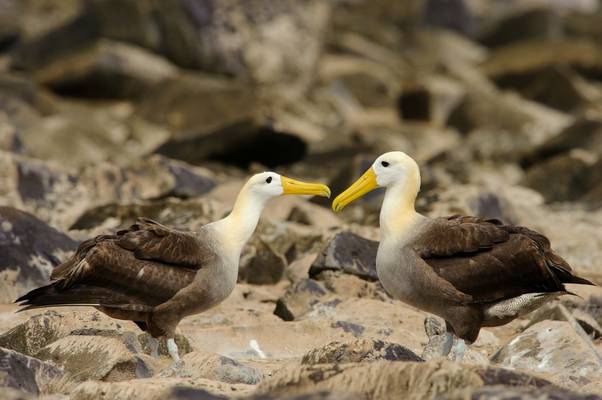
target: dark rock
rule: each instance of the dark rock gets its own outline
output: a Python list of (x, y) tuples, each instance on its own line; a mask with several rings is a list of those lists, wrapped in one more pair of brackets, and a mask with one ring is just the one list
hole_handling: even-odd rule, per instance
[[(313, 0), (272, 2), (268, 0), (262, 0), (251, 3), (239, 0), (211, 1), (202, 2), (184, 1), (180, 2), (168, 1), (157, 3), (158, 23), (162, 38), (162, 48), (166, 55), (179, 65), (190, 68), (197, 68), (218, 73), (232, 75), (262, 83), (287, 82), (288, 84), (308, 81), (314, 70), (322, 45), (322, 37), (329, 15), (329, 4)], [(303, 49), (302, 56), (297, 49)]]
[(340, 328), (345, 332), (350, 333), (357, 338), (361, 337), (365, 331), (365, 327), (359, 324), (353, 323), (351, 322), (338, 320), (332, 323), (330, 327), (336, 328)]
[(534, 149), (523, 157), (522, 164), (525, 168), (573, 149), (580, 149), (595, 153), (598, 157), (602, 157), (602, 121), (597, 119), (585, 118), (579, 118), (576, 122), (564, 129), (563, 131), (549, 139)]
[(525, 97), (556, 109), (567, 112), (573, 112), (586, 107), (591, 104), (595, 103), (595, 99), (599, 94), (599, 90), (596, 86), (589, 83), (584, 80), (568, 67), (560, 65), (548, 65), (539, 69), (522, 73), (504, 75), (496, 79), (496, 84), (503, 89), (511, 89), (519, 91)]
[(215, 395), (205, 390), (196, 388), (188, 387), (179, 387), (177, 386), (172, 389), (169, 398), (173, 400), (228, 400), (228, 397), (219, 395)]
[(34, 71), (39, 67), (47, 64), (52, 61), (68, 56), (91, 45), (99, 37), (100, 31), (100, 27), (99, 22), (95, 16), (89, 13), (80, 13), (66, 22), (37, 35), (21, 43), (14, 50), (12, 56), (12, 67), (16, 69)]
[(111, 41), (103, 39), (93, 45), (67, 55), (53, 59), (41, 65), (37, 65), (33, 73), (34, 79), (39, 83), (50, 87), (60, 94), (79, 97), (108, 98), (124, 98), (142, 96), (154, 85), (172, 76), (176, 73), (175, 67), (161, 57), (148, 52), (141, 48), (128, 44)]
[(332, 270), (338, 270), (355, 275), (363, 279), (370, 280), (378, 280), (375, 263), (378, 246), (378, 242), (366, 239), (347, 231), (345, 231), (335, 235), (325, 246), (309, 270), (310, 277), (314, 277), (323, 271)]
[[(303, 158), (307, 150), (307, 145), (302, 139), (294, 135), (274, 129), (270, 122), (259, 115), (256, 97), (252, 91), (234, 83), (224, 80), (184, 76), (157, 85), (142, 101), (139, 108), (140, 115), (156, 123), (165, 124), (174, 132), (173, 137), (158, 148), (157, 152), (173, 158), (195, 163), (208, 159), (228, 162), (246, 168), (252, 162), (258, 162), (269, 167), (292, 163)], [(275, 153), (274, 148), (282, 149)]]
[(432, 115), (431, 104), (432, 101), (431, 94), (428, 89), (423, 86), (415, 86), (415, 87), (404, 89), (398, 100), (398, 105), (401, 115), (404, 120), (414, 120), (429, 121)]
[(562, 20), (560, 15), (557, 11), (547, 7), (543, 8), (532, 8), (516, 13), (512, 13), (499, 21), (480, 35), (479, 41), (489, 47), (497, 47), (506, 45), (520, 41), (538, 39), (551, 39), (558, 38), (562, 32)]
[(347, 343), (333, 342), (323, 347), (312, 350), (303, 356), (301, 363), (306, 364), (340, 363), (359, 362), (370, 362), (379, 360), (396, 361), (410, 361), (419, 362), (424, 360), (405, 347), (395, 343), (390, 343), (379, 340), (365, 340), (358, 340)]
[(77, 247), (77, 243), (64, 234), (47, 225), (30, 214), (10, 207), (0, 207), (0, 254), (0, 270), (4, 278), (4, 284), (2, 302), (12, 302), (19, 295), (40, 285), (47, 283), (51, 272), (54, 267), (60, 264), (62, 258), (67, 255)]
[(602, 53), (600, 53), (598, 44), (584, 39), (576, 40), (564, 40), (545, 41), (539, 40), (523, 41), (503, 47), (492, 52), (490, 56), (482, 66), (482, 70), (493, 80), (499, 80), (506, 76), (521, 75), (538, 71), (551, 66), (568, 66), (579, 72), (592, 77), (602, 76)]
[(288, 265), (286, 258), (275, 250), (271, 245), (260, 239), (254, 241), (254, 243), (250, 248), (251, 254), (244, 255), (240, 267), (240, 276), (247, 282), (253, 284), (273, 284), (279, 282), (282, 278), (287, 265)]
[(475, 21), (465, 0), (427, 0), (423, 6), (423, 21), (425, 25), (429, 27), (442, 28), (455, 31), (467, 35), (473, 34), (475, 27)]
[(600, 400), (602, 397), (595, 394), (584, 394), (556, 387), (548, 388), (533, 388), (511, 387), (498, 385), (488, 387), (459, 389), (437, 397), (437, 400), (463, 400), (467, 399), (490, 400), (510, 399), (523, 400)]
[(328, 293), (321, 283), (311, 279), (304, 279), (291, 286), (277, 302), (274, 314), (286, 321), (292, 321), (311, 311), (313, 305), (319, 302), (319, 299)]
[(0, 387), (10, 387), (18, 389), (25, 392), (39, 394), (39, 386), (45, 384), (54, 379), (60, 379), (63, 375), (63, 371), (55, 366), (35, 358), (26, 356), (15, 351), (6, 349), (0, 347)]
[(107, 219), (116, 219), (115, 227), (126, 227), (134, 223), (137, 218), (144, 217), (154, 219), (161, 223), (171, 226), (191, 229), (198, 228), (221, 217), (227, 209), (226, 207), (204, 198), (184, 200), (167, 199), (129, 204), (110, 204), (89, 209), (75, 220), (69, 229), (91, 229), (100, 225), (104, 225)]
[[(549, 159), (530, 168), (524, 177), (523, 184), (536, 190), (541, 193), (548, 202), (565, 201), (575, 201), (579, 200), (591, 191), (602, 182), (602, 160), (597, 160), (596, 156), (590, 153), (579, 150), (574, 151)], [(597, 200), (592, 197), (591, 201)]]

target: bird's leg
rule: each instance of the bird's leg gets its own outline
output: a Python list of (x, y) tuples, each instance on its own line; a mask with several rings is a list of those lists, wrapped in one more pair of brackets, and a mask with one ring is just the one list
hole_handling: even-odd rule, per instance
[(153, 357), (158, 358), (159, 356), (159, 351), (158, 353), (159, 347), (159, 341), (155, 338), (151, 336), (150, 335), (147, 343), (150, 350), (150, 355)]
[(179, 356), (178, 349), (177, 345), (174, 339), (175, 338), (167, 338), (167, 346), (168, 352), (171, 357), (173, 361), (172, 368), (177, 369), (181, 367), (182, 367), (183, 363)]

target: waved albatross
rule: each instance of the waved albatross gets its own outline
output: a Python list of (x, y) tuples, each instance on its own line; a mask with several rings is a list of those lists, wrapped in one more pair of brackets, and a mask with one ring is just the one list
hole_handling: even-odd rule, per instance
[[(182, 318), (205, 311), (226, 299), (233, 290), (237, 281), (239, 261), (241, 250), (256, 228), (261, 212), (269, 199), (284, 194), (330, 196), (330, 189), (322, 184), (300, 182), (269, 171), (251, 177), (241, 190), (229, 215), (218, 221), (206, 225), (196, 232), (186, 232), (173, 229), (142, 217), (132, 226), (113, 235), (102, 235), (81, 243), (75, 254), (52, 272), (50, 285), (33, 290), (16, 300), (23, 307), (20, 311), (36, 308), (58, 306), (93, 306), (113, 318), (131, 320), (154, 338), (166, 337), (168, 350), (174, 362), (173, 367), (179, 367), (181, 363), (174, 337), (176, 327)], [(154, 353), (159, 342), (154, 340)]]
[(443, 318), (446, 322), (446, 339), (443, 351), (444, 357), (450, 354), (461, 361), (466, 348), (464, 342), (473, 343), (477, 338), (481, 327), (503, 325), (518, 317), (534, 310), (553, 298), (568, 293), (563, 283), (594, 284), (587, 280), (574, 275), (569, 265), (551, 249), (549, 240), (541, 234), (524, 227), (507, 225), (498, 220), (456, 215), (431, 219), (423, 216), (415, 211), (415, 200), (420, 188), (420, 173), (417, 163), (403, 152), (389, 152), (378, 157), (371, 167), (355, 183), (334, 199), (332, 205), (333, 211), (340, 211), (351, 202), (378, 187), (386, 188), (380, 215), (380, 240), (376, 261), (377, 274), (385, 290), (392, 296), (410, 305)]

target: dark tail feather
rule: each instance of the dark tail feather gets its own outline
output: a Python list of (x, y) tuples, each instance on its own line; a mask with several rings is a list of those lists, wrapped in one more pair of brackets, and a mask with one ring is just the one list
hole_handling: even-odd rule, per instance
[(38, 308), (47, 307), (72, 306), (99, 306), (111, 296), (112, 292), (107, 289), (96, 287), (81, 285), (77, 285), (66, 290), (60, 291), (60, 280), (49, 285), (35, 289), (20, 297), (15, 302), (22, 306), (17, 312)]

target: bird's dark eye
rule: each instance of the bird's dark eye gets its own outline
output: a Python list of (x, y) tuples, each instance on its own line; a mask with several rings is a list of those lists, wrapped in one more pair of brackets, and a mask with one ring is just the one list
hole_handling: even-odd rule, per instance
[(388, 167), (390, 165), (389, 162), (383, 161), (382, 160), (381, 165), (384, 167)]
[(267, 184), (271, 183), (272, 179), (272, 177), (268, 177), (266, 180), (266, 183), (269, 183)]

